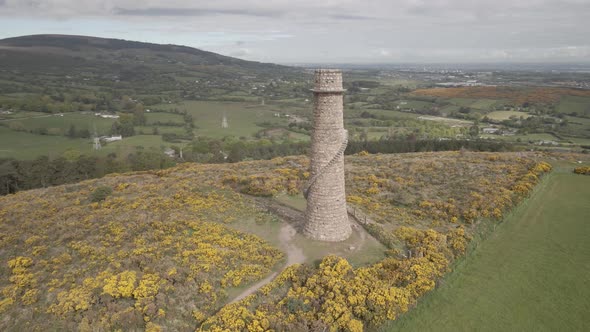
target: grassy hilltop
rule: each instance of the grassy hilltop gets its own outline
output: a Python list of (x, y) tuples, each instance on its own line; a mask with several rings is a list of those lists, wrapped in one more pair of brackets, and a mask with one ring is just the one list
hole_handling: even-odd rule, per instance
[(236, 76), (254, 71), (258, 73), (268, 71), (289, 69), (287, 67), (271, 64), (243, 60), (185, 46), (156, 44), (115, 39), (101, 38), (86, 36), (64, 35), (31, 35), (0, 40), (0, 55), (3, 60), (0, 68), (7, 69), (13, 69), (35, 73), (80, 74), (82, 68), (87, 74), (100, 75), (106, 78), (110, 75), (137, 75), (137, 77), (163, 74), (180, 73), (184, 70), (190, 70), (229, 75)]
[(453, 260), (464, 255), (471, 238), (482, 229), (498, 222), (506, 212), (527, 196), (550, 166), (542, 161), (555, 158), (549, 154), (445, 152), (396, 155), (359, 155), (346, 157), (347, 198), (361, 220), (367, 215), (366, 232), (358, 225), (355, 239), (340, 246), (326, 246), (290, 233), (299, 225), (270, 207), (277, 206), (301, 213), (300, 191), (307, 177), (308, 160), (304, 156), (222, 165), (183, 164), (167, 170), (117, 174), (76, 184), (22, 192), (0, 198), (0, 326), (2, 330), (91, 329), (202, 330), (258, 330), (295, 328), (301, 330), (320, 330), (328, 326), (345, 331), (358, 331), (396, 318), (419, 302), (420, 297), (434, 288), (438, 279), (451, 269)]

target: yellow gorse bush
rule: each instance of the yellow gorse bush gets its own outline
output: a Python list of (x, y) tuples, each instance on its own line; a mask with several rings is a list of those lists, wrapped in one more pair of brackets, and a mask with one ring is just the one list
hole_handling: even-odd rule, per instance
[[(360, 154), (346, 158), (347, 202), (376, 222), (372, 227), (391, 248), (389, 257), (379, 263), (355, 269), (344, 259), (334, 256), (325, 257), (317, 269), (307, 265), (290, 266), (257, 292), (236, 303), (225, 305), (230, 288), (243, 286), (264, 278), (284, 258), (281, 252), (259, 237), (235, 229), (247, 229), (249, 222), (271, 223), (274, 218), (256, 206), (245, 193), (260, 196), (299, 193), (309, 177), (307, 157), (295, 157), (222, 165), (183, 164), (167, 170), (113, 175), (72, 185), (23, 192), (0, 198), (0, 263), (4, 272), (0, 276), (0, 313), (22, 318), (26, 308), (37, 313), (29, 328), (44, 328), (49, 320), (57, 330), (145, 330), (278, 331), (310, 328), (329, 331), (361, 331), (368, 326), (376, 326), (405, 312), (426, 292), (431, 291), (456, 257), (464, 254), (472, 231), (483, 218), (501, 218), (506, 211), (528, 195), (543, 173), (550, 171), (550, 165), (536, 160), (538, 155), (445, 152), (436, 154), (376, 155)], [(89, 203), (88, 197), (98, 187), (110, 187), (114, 191), (102, 201)]]

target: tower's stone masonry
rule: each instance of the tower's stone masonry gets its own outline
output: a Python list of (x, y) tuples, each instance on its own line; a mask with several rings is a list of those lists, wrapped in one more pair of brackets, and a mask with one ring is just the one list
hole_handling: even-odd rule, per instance
[(347, 133), (343, 125), (343, 101), (342, 74), (340, 70), (324, 70), (315, 71), (314, 100), (314, 110), (311, 155), (311, 176), (305, 195), (307, 199), (306, 222), (303, 231), (305, 235), (313, 239), (327, 241), (341, 241), (347, 239), (350, 235), (352, 230), (348, 219), (346, 204), (344, 169), (344, 152), (347, 142)]

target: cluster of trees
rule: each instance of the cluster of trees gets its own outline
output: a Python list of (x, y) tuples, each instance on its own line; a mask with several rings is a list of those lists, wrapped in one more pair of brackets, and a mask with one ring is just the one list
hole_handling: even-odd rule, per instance
[[(273, 143), (267, 140), (251, 141), (245, 141), (228, 138), (221, 140), (204, 138), (200, 138), (183, 150), (184, 161), (190, 161), (210, 163), (237, 162), (248, 160), (266, 160), (278, 157), (293, 155), (308, 155), (310, 147), (310, 142), (291, 142)], [(355, 140), (349, 141), (345, 154), (349, 155), (365, 151), (372, 153), (401, 153), (435, 151), (455, 151), (463, 149), (475, 151), (510, 151), (515, 148), (512, 144), (504, 142), (495, 142), (480, 140), (459, 140), (417, 139), (415, 135), (404, 137), (385, 138), (377, 141), (361, 140)]]
[(0, 159), (0, 195), (12, 194), (18, 191), (77, 182), (93, 178), (98, 178), (111, 173), (169, 168), (175, 164), (173, 160), (159, 151), (153, 150), (140, 150), (130, 154), (125, 158), (120, 158), (114, 153), (104, 156), (92, 156), (82, 155), (72, 158), (61, 157), (54, 159), (50, 159), (45, 155), (33, 160)]
[[(61, 157), (52, 160), (45, 156), (32, 160), (0, 159), (0, 196), (23, 190), (77, 182), (83, 180), (100, 177), (110, 173), (156, 169), (163, 169), (174, 165), (175, 161), (158, 150), (139, 150), (123, 158), (113, 153), (106, 156), (89, 156), (83, 155), (72, 158)], [(229, 138), (223, 139), (200, 138), (183, 148), (182, 161), (206, 163), (232, 163), (248, 160), (267, 160), (288, 155), (308, 155), (310, 147), (309, 142), (293, 142), (273, 143), (267, 140), (251, 141), (243, 141)], [(451, 151), (465, 149), (476, 151), (509, 151), (513, 149), (512, 145), (506, 143), (475, 140), (417, 140), (410, 137), (406, 139), (385, 139), (377, 141), (350, 141), (345, 152), (348, 155), (366, 151), (370, 153), (400, 153), (434, 151)], [(180, 148), (174, 147), (176, 154), (180, 155)]]
[[(119, 91), (110, 91), (102, 90), (98, 91), (73, 89), (64, 82), (54, 81), (50, 84), (44, 85), (43, 88), (34, 88), (28, 81), (26, 87), (21, 86), (19, 90), (14, 92), (27, 92), (19, 97), (0, 97), (0, 109), (11, 109), (49, 113), (63, 113), (79, 111), (96, 111), (105, 110), (118, 111), (125, 110), (125, 96)], [(11, 81), (20, 81), (17, 79)]]
[(265, 139), (254, 141), (239, 140), (234, 137), (227, 137), (223, 139), (216, 139), (205, 137), (199, 137), (183, 149), (183, 160), (192, 162), (211, 163), (237, 162), (245, 160), (264, 160), (282, 156), (307, 154), (310, 146), (308, 142), (275, 142)]
[(71, 138), (88, 138), (92, 135), (91, 134), (89, 130), (85, 128), (81, 129), (77, 129), (75, 125), (71, 124), (68, 130), (66, 135)]
[(448, 138), (454, 138), (460, 135), (468, 134), (467, 129), (460, 127), (453, 128), (447, 125), (435, 121), (431, 121), (409, 118), (404, 118), (381, 115), (376, 115), (368, 111), (361, 112), (361, 118), (349, 121), (353, 125), (350, 131), (351, 134), (367, 127), (373, 127), (372, 131), (381, 129), (388, 132), (385, 136), (390, 137), (405, 137), (410, 134), (414, 135), (419, 139), (423, 139), (443, 137)]
[(417, 152), (440, 151), (455, 151), (465, 149), (473, 151), (488, 151), (492, 152), (503, 151), (512, 151), (515, 147), (509, 143), (501, 142), (493, 142), (481, 140), (441, 140), (435, 139), (417, 140), (414, 136), (410, 135), (405, 139), (394, 138), (375, 141), (350, 141), (344, 154), (355, 154), (364, 151), (371, 153), (402, 153)]

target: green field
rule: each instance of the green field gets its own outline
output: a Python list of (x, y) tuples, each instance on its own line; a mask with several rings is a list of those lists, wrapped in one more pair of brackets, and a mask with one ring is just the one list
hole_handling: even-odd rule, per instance
[(15, 122), (20, 122), (28, 130), (33, 130), (37, 128), (46, 128), (51, 131), (52, 128), (63, 135), (66, 134), (71, 125), (75, 126), (76, 130), (81, 130), (85, 129), (92, 133), (94, 132), (95, 126), (98, 134), (99, 135), (107, 135), (115, 121), (114, 119), (106, 119), (98, 117), (93, 114), (84, 114), (75, 112), (77, 113), (66, 113), (62, 116), (58, 115), (54, 115), (42, 117), (37, 117), (19, 120), (15, 120)]
[(58, 157), (68, 150), (76, 150), (84, 154), (92, 154), (97, 153), (101, 155), (105, 155), (114, 152), (120, 155), (134, 152), (136, 147), (140, 146), (146, 149), (153, 148), (159, 148), (166, 146), (179, 145), (162, 141), (162, 136), (150, 135), (138, 135), (126, 138), (122, 140), (105, 144), (99, 152), (94, 151), (91, 139), (86, 139), (70, 138), (62, 136), (37, 135), (24, 132), (17, 132), (13, 131), (8, 128), (0, 126), (0, 158), (30, 159), (34, 159), (39, 156), (46, 155), (52, 158)]
[(572, 174), (573, 163), (557, 170), (541, 183), (533, 196), (510, 216), (485, 240), (446, 277), (437, 289), (420, 301), (417, 307), (387, 326), (383, 331), (590, 331), (590, 321), (587, 316), (590, 311), (590, 243), (588, 239), (590, 235), (590, 176)]
[(466, 107), (470, 107), (473, 103), (477, 102), (478, 99), (468, 98), (451, 98), (447, 100), (455, 105), (460, 106)]
[(522, 117), (523, 118), (527, 118), (531, 116), (530, 114), (525, 112), (511, 111), (495, 111), (490, 113), (486, 114), (487, 117), (493, 120), (499, 120), (497, 121), (507, 120), (514, 116), (514, 117), (518, 118)]
[(157, 131), (159, 135), (161, 135), (167, 133), (172, 133), (176, 134), (181, 135), (185, 134), (186, 131), (185, 131), (184, 127), (174, 126), (136, 126), (134, 127), (136, 135), (137, 134), (142, 134), (150, 135), (154, 133), (154, 128), (157, 128)]
[(570, 114), (574, 112), (579, 115), (583, 115), (590, 116), (590, 97), (568, 96), (563, 96), (558, 105), (557, 110), (562, 113)]
[(120, 141), (111, 142), (103, 146), (99, 153), (105, 155), (109, 153), (114, 152), (120, 155), (124, 155), (135, 151), (135, 148), (139, 147), (143, 147), (145, 149), (149, 149), (154, 148), (158, 149), (169, 146), (176, 146), (181, 145), (163, 141), (161, 136), (155, 135), (135, 135), (137, 136), (127, 137)]
[(470, 107), (477, 109), (483, 110), (487, 110), (499, 103), (499, 101), (498, 100), (490, 99), (478, 99), (478, 100), (470, 105)]
[(487, 110), (499, 103), (499, 100), (489, 99), (484, 99), (462, 98), (452, 98), (448, 100), (453, 104), (460, 107), (467, 107), (482, 110)]
[(379, 116), (383, 116), (387, 119), (398, 118), (416, 118), (420, 116), (419, 114), (394, 110), (371, 109), (351, 110), (345, 109), (345, 115), (349, 113), (353, 114), (353, 111), (356, 112), (360, 115), (361, 111), (367, 111), (371, 113), (372, 114)]
[(417, 119), (428, 121), (433, 121), (445, 124), (451, 126), (469, 126), (474, 125), (472, 121), (449, 118), (434, 116), (425, 115), (421, 115)]
[(399, 102), (398, 105), (401, 109), (427, 109), (432, 107), (434, 103), (425, 101), (417, 100), (405, 100)]
[(543, 140), (546, 141), (555, 141), (559, 143), (560, 139), (553, 135), (548, 133), (531, 133), (533, 134), (521, 135), (503, 136), (499, 135), (489, 134), (484, 134), (479, 137), (499, 140), (512, 141), (517, 141), (519, 138), (521, 142), (528, 142), (530, 141), (535, 142)]
[(90, 139), (72, 139), (62, 136), (46, 136), (36, 135), (24, 132), (16, 132), (5, 127), (0, 127), (0, 158), (33, 159), (41, 155), (46, 155), (50, 157), (56, 157), (62, 155), (67, 149), (74, 149), (87, 154), (92, 152), (92, 143)]
[[(190, 101), (186, 101), (180, 104), (168, 105), (159, 106), (162, 108), (176, 108), (180, 110), (185, 110), (192, 115), (196, 126), (195, 135), (217, 138), (222, 138), (226, 136), (249, 137), (264, 128), (257, 125), (257, 123), (268, 122), (273, 123), (288, 124), (288, 118), (280, 118), (273, 115), (281, 109), (274, 110), (269, 106), (261, 106), (255, 103), (233, 102)], [(224, 113), (227, 118), (229, 128), (222, 128), (221, 125)]]
[(183, 116), (178, 114), (166, 113), (146, 113), (145, 115), (147, 122), (148, 125), (151, 125), (157, 122), (163, 123), (167, 123), (169, 122), (178, 124), (182, 126), (184, 125), (184, 123)]
[(10, 114), (0, 114), (0, 122), (4, 122), (4, 121), (8, 122), (17, 120), (23, 118), (46, 116), (49, 114), (41, 112), (21, 111), (16, 111), (18, 112), (13, 112)]
[(389, 86), (404, 86), (410, 88), (416, 88), (420, 82), (421, 81), (414, 80), (395, 78), (381, 78), (377, 81), (381, 84)]

